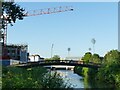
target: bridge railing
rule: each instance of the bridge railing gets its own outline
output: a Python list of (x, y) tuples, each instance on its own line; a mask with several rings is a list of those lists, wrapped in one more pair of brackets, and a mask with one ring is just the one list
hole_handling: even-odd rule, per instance
[(31, 62), (27, 63), (28, 66), (32, 65), (31, 66), (46, 65), (69, 65), (76, 66), (76, 65), (84, 67), (97, 68), (101, 67), (101, 64), (93, 63), (94, 62), (86, 63), (82, 62), (84, 61), (80, 61), (68, 60), (44, 60), (36, 62)]
[(39, 61), (39, 64), (43, 64), (47, 63), (45, 64), (50, 63), (59, 63), (57, 64), (62, 63), (75, 64), (83, 64), (83, 61), (79, 61), (67, 60), (46, 60), (44, 61)]
[(80, 65), (93, 66), (101, 66), (101, 64), (93, 63), (92, 62), (88, 63), (84, 63), (83, 61), (79, 61), (69, 60), (43, 60), (45, 61), (32, 62), (29, 64), (68, 64), (72, 65), (71, 64), (75, 65), (79, 65), (82, 64)]

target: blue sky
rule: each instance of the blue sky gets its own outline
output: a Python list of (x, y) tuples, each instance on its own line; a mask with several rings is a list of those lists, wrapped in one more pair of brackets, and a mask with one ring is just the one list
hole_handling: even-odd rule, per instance
[(40, 56), (45, 57), (50, 57), (51, 55), (51, 48), (52, 44), (54, 44), (53, 51), (53, 55), (61, 55), (59, 56), (64, 57), (68, 56), (68, 53), (67, 48), (71, 48), (70, 55), (71, 56), (80, 56), (80, 57), (84, 55), (84, 53), (90, 51), (87, 49), (92, 48), (91, 38), (95, 38), (96, 39), (95, 48), (95, 53), (97, 53), (102, 56), (112, 49), (117, 49), (118, 47), (118, 19), (118, 6), (117, 2), (100, 2), (70, 2), (62, 2), (58, 3), (52, 2), (44, 3), (46, 2), (19, 2), (18, 4), (22, 7), (26, 9), (26, 11), (40, 9), (52, 7), (65, 6), (73, 6), (74, 10), (72, 13), (71, 11), (59, 13), (46, 15), (32, 16), (24, 18), (24, 20), (16, 22), (13, 27), (9, 26), (8, 29), (8, 43), (21, 44), (28, 44), (29, 48), (29, 53), (32, 54), (40, 54)]

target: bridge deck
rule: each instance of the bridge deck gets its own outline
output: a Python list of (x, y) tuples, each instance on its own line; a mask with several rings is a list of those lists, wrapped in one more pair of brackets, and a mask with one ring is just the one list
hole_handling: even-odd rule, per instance
[(74, 66), (78, 66), (92, 68), (99, 68), (101, 65), (91, 63), (87, 64), (83, 63), (83, 61), (79, 61), (67, 60), (47, 60), (43, 61), (33, 62), (28, 62), (27, 65), (23, 65), (26, 66), (40, 66), (53, 65), (61, 65)]

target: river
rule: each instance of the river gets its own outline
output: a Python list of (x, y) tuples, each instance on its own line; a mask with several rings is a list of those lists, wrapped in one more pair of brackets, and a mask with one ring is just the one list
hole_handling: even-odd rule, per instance
[[(78, 75), (79, 74), (74, 73), (74, 71), (70, 70), (54, 70), (56, 71), (51, 71), (53, 72), (57, 71), (57, 73), (59, 73), (65, 82), (66, 83), (69, 85), (71, 84), (71, 87), (74, 88), (114, 88), (112, 87), (109, 85), (108, 86), (105, 82), (104, 84), (100, 83), (98, 84), (97, 82), (93, 83), (95, 82), (91, 80), (91, 82), (88, 82), (88, 79), (86, 78), (83, 79), (83, 77)], [(116, 89), (119, 90), (120, 90), (120, 89)]]
[[(65, 82), (66, 83), (69, 85), (72, 84), (70, 85), (74, 88), (84, 88), (84, 84), (83, 77), (80, 76), (76, 74), (71, 70), (55, 70), (59, 73), (60, 73), (61, 76)], [(53, 70), (52, 72), (54, 72)]]
[[(85, 88), (83, 89), (90, 88), (114, 88), (112, 86), (105, 83), (102, 83), (94, 82), (94, 80), (90, 80), (89, 82), (87, 77), (83, 79), (83, 77), (78, 75), (79, 74), (74, 73), (74, 71), (70, 70), (54, 70), (56, 71), (53, 70), (52, 72), (58, 71), (56, 72), (59, 73), (62, 78), (63, 78), (64, 82), (68, 84), (68, 87), (71, 83), (71, 87), (74, 88)], [(120, 90), (120, 89), (116, 89), (119, 90)]]

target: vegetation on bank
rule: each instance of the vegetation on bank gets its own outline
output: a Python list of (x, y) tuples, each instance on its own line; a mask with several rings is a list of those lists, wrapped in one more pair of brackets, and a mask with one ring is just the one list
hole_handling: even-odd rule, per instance
[(60, 56), (58, 55), (54, 55), (54, 56), (50, 58), (46, 58), (45, 60), (60, 60)]
[(67, 86), (66, 82), (65, 84), (64, 82), (60, 75), (55, 72), (56, 73), (52, 73), (45, 68), (41, 67), (24, 68), (17, 67), (3, 67), (2, 76), (2, 86), (3, 90), (5, 88), (13, 88), (17, 89), (22, 88), (48, 88), (50, 89), (55, 88), (70, 88), (70, 86)]
[(97, 64), (101, 64), (101, 67), (98, 69), (88, 68), (77, 66), (75, 66), (74, 71), (76, 73), (85, 77), (83, 78), (85, 79), (87, 78), (91, 85), (92, 84), (95, 86), (93, 87), (105, 88), (103, 87), (111, 88), (109, 87), (114, 88), (114, 87), (116, 88), (120, 88), (120, 67), (119, 69), (120, 65), (120, 52), (116, 50), (112, 50), (110, 51), (103, 57), (101, 57), (97, 54), (93, 54), (93, 55), (89, 52), (86, 53), (82, 59), (83, 59), (84, 63), (90, 64), (91, 63)]

